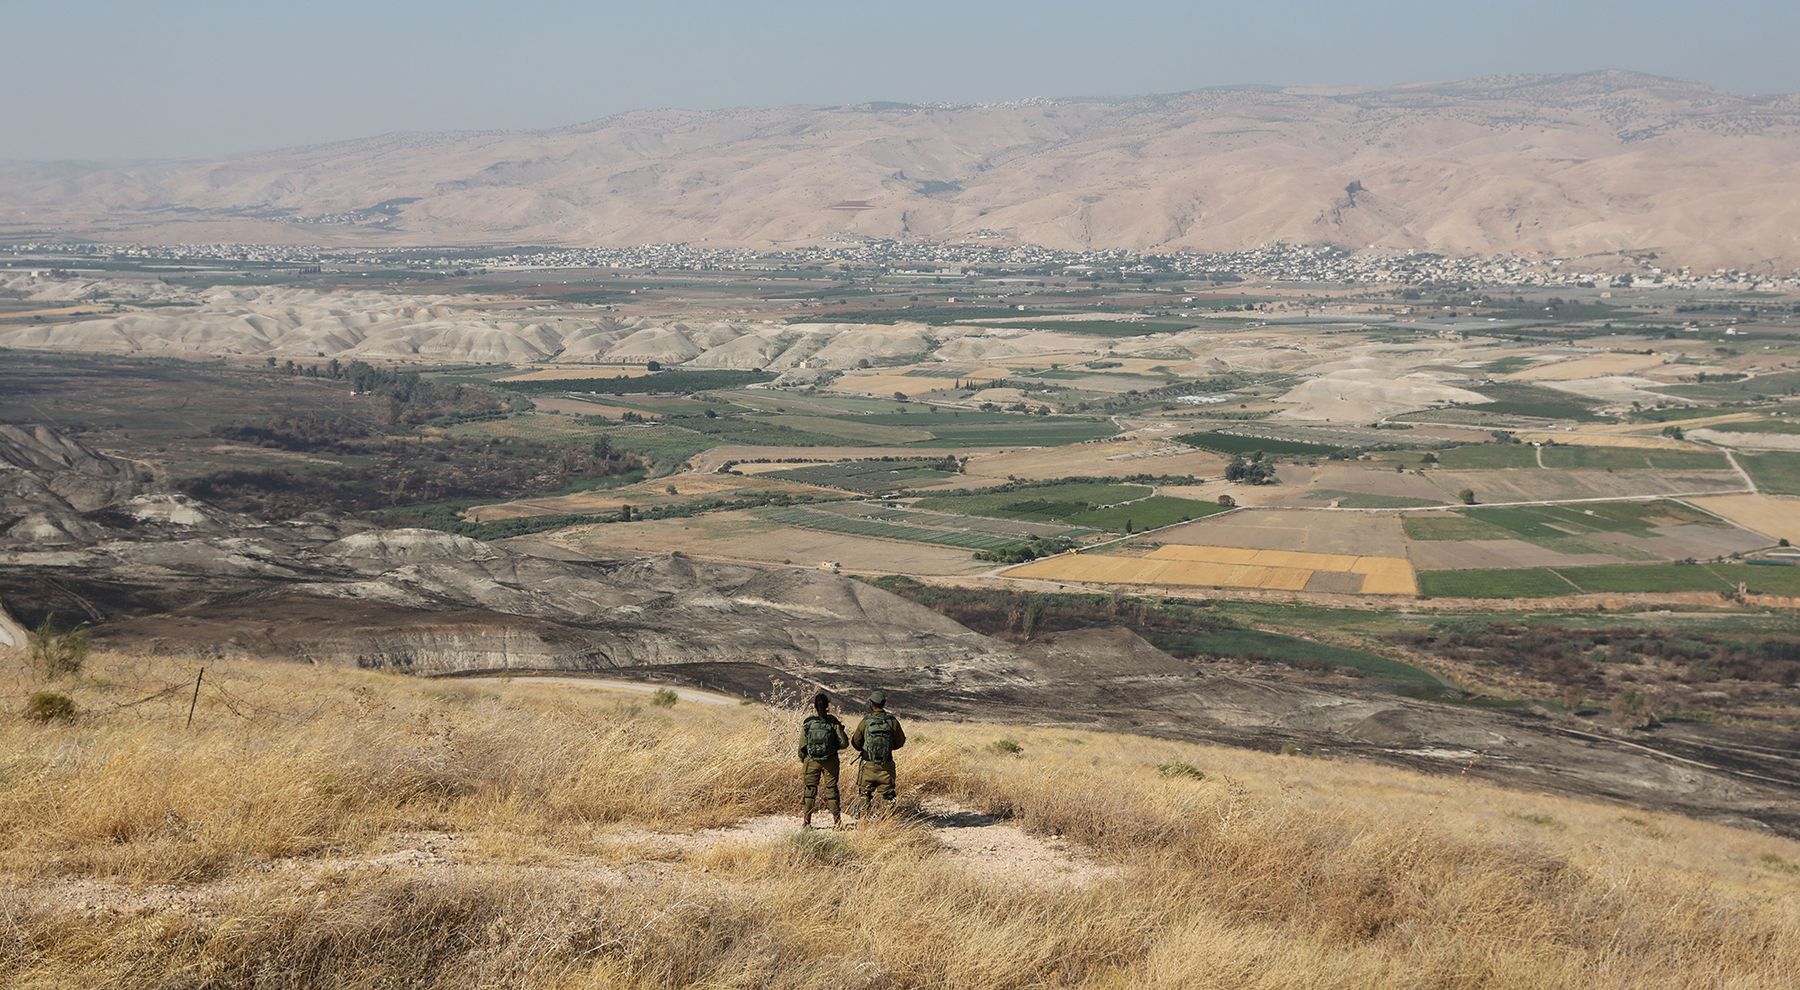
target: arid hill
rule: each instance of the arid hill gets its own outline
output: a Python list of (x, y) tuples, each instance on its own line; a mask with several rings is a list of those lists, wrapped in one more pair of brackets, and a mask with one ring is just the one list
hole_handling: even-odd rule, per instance
[(1275, 242), (1328, 242), (1354, 249), (1577, 256), (1652, 252), (1673, 265), (1793, 268), (1800, 258), (1800, 97), (1743, 97), (1687, 82), (1612, 71), (1575, 75), (1514, 76), (1380, 89), (1224, 88), (1119, 100), (1049, 100), (945, 107), (900, 105), (635, 112), (551, 131), (403, 134), (209, 161), (0, 165), (0, 213), (21, 225), (113, 240), (616, 245), (674, 241), (759, 247), (803, 244), (841, 236), (1033, 243), (1061, 248), (1244, 249)]

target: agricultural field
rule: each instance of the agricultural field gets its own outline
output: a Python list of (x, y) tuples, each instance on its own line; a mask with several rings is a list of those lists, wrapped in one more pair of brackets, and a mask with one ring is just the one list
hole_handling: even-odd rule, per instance
[(1558, 444), (1541, 448), (1543, 466), (1548, 469), (1606, 470), (1610, 471), (1639, 469), (1679, 471), (1728, 471), (1730, 466), (1722, 454), (1715, 451), (1650, 449), (1613, 446), (1581, 446)]
[(854, 516), (802, 507), (766, 507), (750, 511), (757, 517), (784, 525), (813, 530), (896, 541), (925, 543), (974, 551), (1007, 549), (1021, 542), (1020, 538), (976, 531), (924, 526), (869, 516)]
[(1322, 456), (1343, 449), (1335, 445), (1277, 438), (1264, 431), (1230, 430), (1217, 430), (1197, 433), (1183, 434), (1172, 439), (1191, 446), (1227, 454), (1246, 454), (1259, 451), (1267, 455), (1311, 455)]
[(915, 502), (919, 508), (948, 513), (1047, 522), (1119, 532), (1141, 531), (1201, 518), (1226, 510), (1217, 503), (1155, 494), (1153, 489), (1142, 485), (1094, 483), (1047, 483), (1009, 486), (1003, 491), (924, 497)]
[(1227, 587), (1290, 591), (1314, 591), (1358, 594), (1411, 595), (1418, 591), (1412, 568), (1404, 558), (1177, 544), (1163, 544), (1140, 556), (1110, 556), (1092, 553), (1063, 555), (1022, 565), (1007, 572), (1008, 577), (1113, 584), (1136, 584), (1187, 587)]
[(1735, 455), (1738, 462), (1752, 478), (1760, 491), (1770, 494), (1785, 495), (1800, 495), (1800, 453), (1778, 452), (1755, 453), (1739, 453)]
[(1800, 595), (1800, 567), (1717, 563), (1665, 563), (1586, 566), (1582, 567), (1421, 571), (1418, 575), (1421, 593), (1435, 596), (1489, 598), (1527, 598), (1589, 593), (1646, 593), (1691, 592), (1730, 594), (1742, 581), (1752, 592), (1787, 596)]
[(654, 374), (646, 365), (592, 365), (569, 364), (563, 365), (535, 366), (493, 379), (498, 382), (539, 381), (578, 381), (586, 384), (592, 381), (631, 378)]
[(941, 461), (889, 461), (871, 460), (845, 462), (784, 469), (765, 474), (789, 481), (873, 495), (881, 495), (913, 488), (925, 487), (955, 477), (956, 472), (943, 469)]
[(1785, 539), (1792, 543), (1800, 543), (1800, 498), (1765, 494), (1731, 495), (1694, 498), (1689, 501), (1700, 509), (1724, 518), (1737, 525), (1765, 536), (1773, 540)]
[(1416, 565), (1426, 569), (1448, 569), (1551, 565), (1597, 565), (1620, 561), (1704, 559), (1758, 549), (1768, 543), (1764, 537), (1680, 502), (1656, 500), (1574, 504), (1467, 508), (1441, 513), (1406, 513), (1401, 520), (1406, 537), (1414, 543), (1409, 552)]
[(968, 549), (929, 542), (867, 537), (839, 531), (786, 525), (745, 510), (713, 513), (692, 517), (571, 527), (540, 537), (539, 541), (601, 559), (680, 551), (690, 555), (766, 565), (780, 564), (810, 567), (832, 563), (851, 573), (929, 576), (975, 574), (994, 566), (976, 560)]

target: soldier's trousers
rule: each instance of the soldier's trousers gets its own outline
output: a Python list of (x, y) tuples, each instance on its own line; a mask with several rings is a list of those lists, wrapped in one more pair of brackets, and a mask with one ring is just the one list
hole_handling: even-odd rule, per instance
[(804, 811), (809, 814), (815, 810), (819, 793), (822, 788), (825, 807), (836, 816), (840, 811), (839, 777), (840, 767), (838, 758), (833, 756), (823, 760), (808, 758), (803, 759), (803, 787)]
[(872, 795), (878, 792), (889, 802), (895, 801), (896, 795), (896, 768), (892, 760), (879, 763), (865, 758), (860, 765), (858, 780), (859, 793), (866, 807)]

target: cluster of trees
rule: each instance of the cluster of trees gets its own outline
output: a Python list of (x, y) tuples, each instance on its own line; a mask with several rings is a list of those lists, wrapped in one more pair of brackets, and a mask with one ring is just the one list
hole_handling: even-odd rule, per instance
[(1074, 548), (1074, 541), (1059, 537), (1036, 537), (1027, 541), (1002, 548), (976, 551), (973, 558), (981, 561), (1012, 564), (1021, 563), (1066, 552)]
[[(382, 397), (389, 401), (388, 420), (390, 424), (417, 424), (446, 415), (463, 417), (498, 412), (508, 405), (497, 396), (486, 390), (458, 383), (435, 382), (415, 372), (380, 368), (359, 360), (345, 364), (335, 357), (323, 365), (300, 366), (290, 359), (278, 367), (286, 375), (348, 382), (354, 394)], [(269, 357), (267, 367), (277, 368), (276, 358)]]
[(352, 442), (369, 437), (372, 431), (367, 425), (347, 417), (318, 415), (285, 415), (257, 423), (221, 424), (210, 429), (211, 436), (267, 448), (302, 452), (325, 451), (344, 451), (353, 448)]
[(1228, 464), (1225, 473), (1225, 480), (1233, 482), (1240, 482), (1255, 485), (1264, 485), (1276, 482), (1275, 465), (1273, 461), (1264, 457), (1263, 451), (1251, 451), (1248, 457), (1242, 454), (1234, 455)]

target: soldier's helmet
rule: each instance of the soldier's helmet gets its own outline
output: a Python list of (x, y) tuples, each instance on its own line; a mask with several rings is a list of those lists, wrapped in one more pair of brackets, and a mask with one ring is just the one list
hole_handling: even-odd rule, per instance
[(868, 700), (872, 706), (880, 707), (885, 705), (886, 700), (886, 696), (883, 690), (878, 689), (869, 693)]

